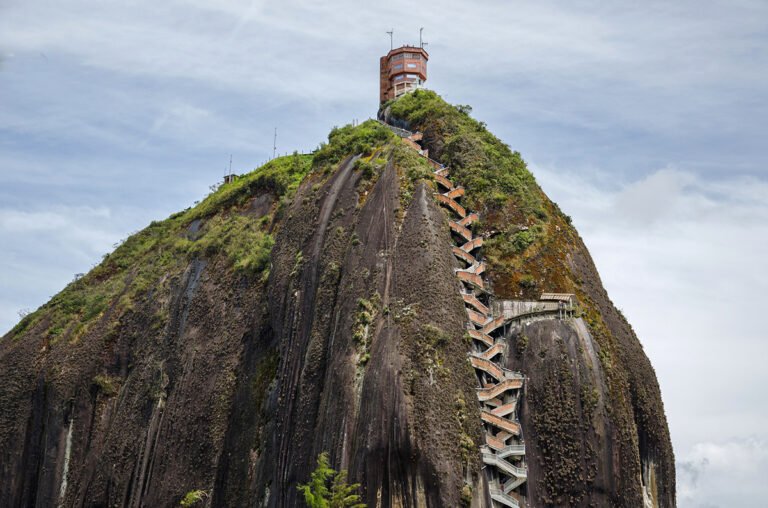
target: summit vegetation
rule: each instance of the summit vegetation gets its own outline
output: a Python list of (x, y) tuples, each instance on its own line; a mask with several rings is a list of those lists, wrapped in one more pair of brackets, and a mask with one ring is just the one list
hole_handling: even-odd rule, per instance
[(484, 246), (485, 257), (493, 264), (492, 274), (496, 294), (505, 297), (537, 297), (545, 285), (552, 291), (573, 292), (574, 282), (569, 276), (569, 270), (559, 262), (561, 249), (556, 246), (567, 235), (566, 241), (572, 241), (570, 219), (561, 212), (558, 206), (545, 196), (520, 153), (511, 149), (487, 129), (486, 124), (472, 118), (470, 106), (449, 104), (433, 91), (418, 90), (383, 106), (385, 112), (411, 130), (424, 132), (424, 146), (429, 148), (431, 157), (450, 167), (452, 178), (466, 189), (464, 205), (482, 215), (478, 229), (486, 238)]
[[(277, 158), (227, 184), (215, 186), (210, 194), (195, 206), (174, 214), (162, 221), (154, 221), (145, 229), (116, 244), (116, 248), (87, 274), (78, 276), (39, 310), (24, 316), (6, 337), (17, 337), (35, 326), (53, 342), (61, 340), (76, 341), (95, 323), (107, 314), (121, 315), (182, 272), (190, 260), (218, 259), (246, 277), (268, 277), (271, 251), (274, 244), (274, 234), (284, 211), (293, 198), (300, 183), (310, 174), (326, 176), (335, 165), (350, 154), (371, 155), (396, 139), (391, 131), (377, 122), (370, 120), (356, 126), (349, 125), (332, 129), (327, 141), (311, 154), (294, 154)], [(256, 219), (247, 208), (254, 196), (268, 196), (269, 212)]]

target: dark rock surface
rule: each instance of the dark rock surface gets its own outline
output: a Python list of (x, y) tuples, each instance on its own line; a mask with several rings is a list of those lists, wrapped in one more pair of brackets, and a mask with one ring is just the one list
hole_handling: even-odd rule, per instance
[[(332, 464), (362, 484), (363, 499), (370, 507), (463, 506), (492, 506), (484, 488), (478, 449), (482, 442), (475, 390), (477, 379), (467, 360), (466, 315), (455, 274), (447, 216), (433, 200), (431, 182), (411, 182), (389, 153), (386, 167), (370, 178), (357, 169), (351, 156), (328, 174), (310, 174), (271, 226), (276, 233), (268, 279), (248, 277), (233, 271), (221, 256), (204, 254), (158, 281), (143, 298), (118, 315), (115, 303), (82, 336), (54, 341), (47, 335), (45, 318), (19, 335), (0, 341), (0, 506), (176, 506), (188, 491), (203, 490), (207, 506), (302, 506), (295, 485), (308, 479), (319, 453), (328, 451)], [(511, 347), (505, 365), (529, 376), (520, 414), (529, 455), (529, 506), (643, 506), (642, 485), (653, 484), (652, 506), (674, 506), (674, 463), (659, 390), (653, 370), (632, 330), (608, 299), (585, 247), (575, 235), (557, 249), (557, 263), (580, 285), (575, 291), (587, 311), (577, 322), (539, 321), (508, 330)], [(255, 224), (279, 205), (275, 195), (254, 195), (238, 213)], [(196, 242), (204, 223), (191, 223), (182, 235)], [(438, 134), (429, 130), (425, 136), (437, 154), (444, 147)], [(510, 298), (508, 281), (497, 279), (500, 297)]]
[[(456, 450), (463, 434), (479, 440), (478, 425), (473, 420), (474, 374), (467, 365), (463, 307), (452, 272), (455, 262), (446, 246), (447, 222), (425, 185), (421, 183), (401, 211), (400, 176), (391, 162), (364, 198), (358, 191), (360, 176), (349, 159), (326, 182), (306, 181), (285, 216), (273, 251), (272, 272), (267, 284), (236, 277), (214, 261), (194, 261), (161, 293), (138, 306), (109, 333), (110, 316), (76, 343), (50, 343), (31, 330), (22, 337), (0, 342), (0, 431), (1, 467), (0, 506), (98, 506), (175, 506), (186, 492), (199, 489), (209, 492), (211, 506), (298, 506), (296, 483), (308, 479), (318, 453), (326, 451), (362, 485), (369, 506), (457, 506), (466, 475), (478, 481), (478, 458)], [(363, 345), (352, 336), (361, 312), (359, 298), (374, 303)], [(106, 393), (92, 381), (102, 371), (115, 380), (115, 393)], [(65, 466), (66, 435), (70, 421), (73, 427), (64, 495), (59, 499)], [(155, 330), (152, 317), (166, 305), (170, 314), (168, 326)]]

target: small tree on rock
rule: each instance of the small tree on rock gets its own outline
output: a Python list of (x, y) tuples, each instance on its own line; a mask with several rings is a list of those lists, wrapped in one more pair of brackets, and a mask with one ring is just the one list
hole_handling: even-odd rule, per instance
[(302, 493), (309, 508), (366, 508), (365, 504), (360, 502), (360, 496), (357, 492), (361, 484), (348, 485), (347, 480), (347, 471), (336, 472), (329, 464), (328, 454), (324, 452), (317, 457), (317, 467), (311, 474), (309, 483), (298, 485), (298, 490)]

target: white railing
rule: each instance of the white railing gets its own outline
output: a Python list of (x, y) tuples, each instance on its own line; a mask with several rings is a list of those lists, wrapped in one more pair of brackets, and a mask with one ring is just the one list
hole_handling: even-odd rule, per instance
[(524, 443), (519, 445), (510, 445), (496, 452), (497, 457), (502, 458), (512, 455), (518, 456), (525, 455), (525, 447)]
[(503, 488), (504, 493), (508, 493), (512, 491), (527, 481), (527, 477), (514, 477), (504, 483)]
[(394, 89), (395, 89), (394, 94), (396, 98), (398, 98), (406, 94), (414, 91), (418, 89), (423, 88), (423, 84), (411, 81), (403, 81), (403, 82), (395, 84)]
[(519, 502), (513, 497), (494, 487), (489, 487), (489, 492), (493, 500), (500, 503), (513, 508), (519, 508), (520, 506)]
[(413, 135), (411, 131), (393, 126), (381, 120), (377, 120), (379, 123), (388, 128), (394, 133), (400, 137), (409, 137)]
[[(470, 352), (470, 355), (481, 360), (487, 361), (497, 368), (502, 372), (505, 379), (524, 380), (524, 375), (519, 372), (510, 370), (503, 367), (498, 366), (494, 361), (489, 360), (481, 355), (482, 352)], [(485, 389), (483, 388), (476, 388), (479, 390)]]
[(505, 460), (498, 457), (497, 455), (485, 452), (482, 453), (483, 462), (488, 465), (492, 465), (496, 467), (511, 476), (519, 478), (527, 478), (527, 469), (515, 466)]

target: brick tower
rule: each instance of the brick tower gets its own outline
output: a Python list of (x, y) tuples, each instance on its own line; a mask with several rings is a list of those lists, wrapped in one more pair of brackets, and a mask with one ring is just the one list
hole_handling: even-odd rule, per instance
[(392, 50), (386, 55), (380, 58), (380, 102), (383, 103), (422, 86), (427, 78), (427, 63), (429, 55), (423, 47), (403, 46)]

